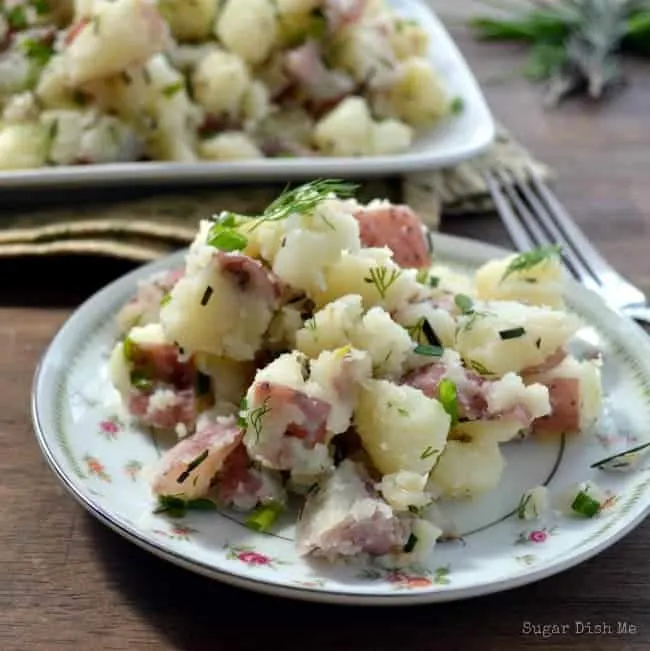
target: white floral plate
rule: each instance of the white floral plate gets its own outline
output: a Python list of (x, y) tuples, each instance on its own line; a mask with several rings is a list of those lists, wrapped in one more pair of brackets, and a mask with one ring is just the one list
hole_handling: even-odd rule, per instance
[[(145, 468), (160, 456), (161, 442), (116, 417), (114, 394), (104, 366), (115, 335), (112, 322), (116, 309), (130, 297), (139, 279), (159, 270), (183, 266), (183, 252), (143, 267), (110, 284), (82, 305), (57, 334), (36, 372), (33, 393), (33, 417), (37, 439), (50, 466), (73, 496), (93, 515), (125, 537), (161, 557), (186, 568), (240, 587), (301, 599), (358, 604), (408, 604), (454, 600), (494, 592), (533, 582), (578, 564), (614, 543), (642, 521), (649, 509), (650, 465), (631, 474), (610, 474), (588, 468), (596, 460), (645, 441), (650, 431), (650, 341), (640, 328), (609, 311), (597, 296), (574, 283), (568, 284), (568, 303), (588, 324), (581, 330), (577, 348), (597, 346), (604, 354), (604, 382), (608, 405), (605, 416), (592, 433), (564, 438), (555, 437), (505, 444), (507, 467), (501, 488), (472, 503), (459, 504), (449, 511), (465, 540), (438, 544), (424, 566), (395, 572), (357, 560), (337, 566), (300, 559), (294, 551), (292, 517), (288, 514), (272, 534), (255, 533), (241, 524), (241, 516), (230, 512), (194, 512), (179, 521), (151, 513), (153, 502), (144, 475)], [(592, 477), (610, 496), (603, 511), (590, 521), (557, 517), (534, 524), (519, 522), (513, 514), (523, 489), (546, 482), (552, 491)], [(458, 269), (470, 269), (506, 251), (479, 243), (438, 234), (434, 238), (438, 260)]]

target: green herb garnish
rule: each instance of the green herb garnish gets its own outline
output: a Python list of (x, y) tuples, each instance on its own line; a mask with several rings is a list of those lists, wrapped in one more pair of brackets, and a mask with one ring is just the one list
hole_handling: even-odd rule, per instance
[(185, 88), (185, 83), (181, 80), (176, 82), (168, 85), (162, 88), (162, 93), (165, 97), (170, 98), (172, 97)]
[(79, 106), (85, 106), (88, 100), (86, 96), (82, 91), (78, 90), (74, 90), (72, 94), (72, 98), (75, 104)]
[(506, 340), (518, 338), (525, 335), (526, 330), (522, 327), (515, 328), (499, 331), (499, 335), (502, 340)]
[(374, 284), (381, 298), (384, 299), (389, 288), (395, 283), (402, 273), (400, 269), (393, 269), (389, 271), (386, 266), (381, 265), (376, 267), (372, 267), (369, 271), (369, 276), (364, 278), (364, 282), (370, 284)]
[(166, 305), (170, 303), (171, 299), (171, 294), (172, 293), (168, 292), (163, 295), (163, 296), (160, 301), (160, 307), (164, 307)]
[(123, 339), (123, 351), (124, 357), (128, 362), (133, 362), (138, 350), (138, 345), (128, 336)]
[(17, 5), (6, 11), (6, 18), (11, 28), (15, 30), (20, 30), (28, 27), (28, 21), (24, 6)]
[(454, 298), (454, 302), (456, 306), (460, 309), (463, 314), (471, 314), (474, 309), (474, 304), (472, 299), (468, 296), (464, 294), (456, 294)]
[(246, 526), (256, 531), (262, 532), (266, 532), (270, 530), (277, 519), (282, 512), (284, 508), (282, 504), (276, 501), (273, 501), (260, 506), (246, 519)]
[(153, 381), (141, 371), (135, 370), (130, 373), (130, 381), (132, 386), (139, 390), (143, 391), (147, 391), (153, 389)]
[(517, 508), (517, 517), (520, 519), (526, 519), (526, 508), (528, 504), (532, 498), (532, 495), (526, 492), (521, 498)]
[(411, 533), (405, 545), (404, 546), (403, 550), (405, 553), (409, 553), (413, 551), (418, 541), (418, 539), (416, 535), (412, 533)]
[(449, 110), (452, 115), (458, 115), (462, 113), (464, 109), (465, 105), (464, 99), (459, 96), (455, 96), (451, 101), (449, 106)]
[(25, 39), (21, 44), (21, 46), (27, 56), (41, 66), (45, 66), (54, 54), (54, 51), (52, 47), (40, 41), (32, 39)]
[(50, 13), (50, 7), (49, 3), (45, 0), (31, 0), (31, 4), (35, 10), (38, 15), (45, 15)]
[(269, 399), (267, 397), (261, 406), (249, 412), (248, 417), (248, 422), (252, 428), (256, 435), (256, 442), (259, 441), (262, 429), (262, 419), (271, 410), (268, 404)]
[(306, 214), (312, 211), (318, 204), (331, 195), (335, 195), (343, 199), (352, 197), (359, 185), (337, 179), (321, 179), (302, 185), (290, 190), (287, 188), (284, 192), (268, 205), (263, 214), (257, 221), (253, 228), (266, 221), (276, 221), (285, 219), (294, 214)]
[(189, 463), (186, 468), (177, 478), (177, 483), (182, 484), (189, 477), (190, 473), (200, 465), (208, 457), (209, 451), (206, 449), (198, 456)]
[(431, 446), (427, 446), (421, 454), (420, 457), (421, 460), (424, 460), (430, 457), (439, 452), (439, 450), (434, 448)]
[(553, 257), (561, 254), (561, 245), (548, 245), (532, 249), (517, 256), (510, 262), (501, 279), (502, 281), (512, 274), (530, 269)]
[(187, 500), (177, 495), (159, 495), (157, 507), (154, 509), (154, 513), (165, 513), (171, 517), (178, 518), (185, 517), (187, 510), (216, 510), (216, 505), (213, 501), (206, 498), (200, 498)]
[(638, 453), (646, 449), (650, 448), (650, 442), (648, 442), (602, 459), (590, 465), (591, 468), (595, 468), (603, 470), (611, 469), (612, 470), (619, 470), (631, 467), (638, 457)]
[(469, 360), (468, 363), (470, 367), (477, 373), (481, 375), (489, 376), (494, 374), (482, 364), (475, 360)]
[(600, 502), (589, 495), (584, 491), (580, 491), (576, 496), (570, 508), (575, 512), (589, 518), (594, 517), (600, 509)]
[(207, 244), (223, 251), (230, 252), (244, 249), (248, 243), (247, 237), (235, 229), (238, 224), (237, 216), (233, 213), (228, 212), (222, 215), (209, 229), (207, 239)]
[(443, 378), (439, 385), (438, 390), (439, 400), (445, 410), (451, 416), (451, 425), (457, 424), (458, 419), (458, 412), (457, 391), (456, 384), (451, 380), (447, 378)]
[(440, 346), (436, 346), (425, 344), (419, 344), (415, 346), (414, 351), (417, 354), (423, 355), (436, 358), (440, 358), (444, 353), (444, 349)]

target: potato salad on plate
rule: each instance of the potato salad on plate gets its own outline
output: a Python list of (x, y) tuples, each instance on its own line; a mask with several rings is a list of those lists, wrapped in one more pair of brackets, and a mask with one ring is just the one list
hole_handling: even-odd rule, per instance
[(408, 151), (420, 131), (429, 129), (462, 106), (460, 98), (451, 97), (441, 76), (430, 62), (428, 33), (415, 21), (403, 18), (382, 0), (97, 0), (7, 0), (0, 5), (0, 170), (136, 161), (227, 161), (279, 157), (328, 156), (355, 157), (394, 154)]
[[(600, 359), (576, 359), (567, 346), (581, 324), (578, 317), (564, 307), (562, 269), (556, 248), (540, 249), (488, 262), (470, 276), (436, 263), (428, 233), (410, 207), (376, 199), (364, 205), (354, 198), (354, 185), (336, 180), (318, 180), (283, 192), (259, 215), (243, 215), (224, 211), (202, 221), (182, 268), (149, 278), (115, 317), (121, 334), (110, 357), (110, 375), (127, 417), (176, 441), (149, 471), (153, 510), (175, 516), (192, 509), (227, 508), (249, 513), (246, 523), (256, 530), (271, 531), (279, 514), (296, 509), (296, 544), (299, 554), (334, 560), (361, 554), (406, 565), (424, 557), (448, 533), (438, 502), (474, 499), (498, 487), (504, 470), (504, 445), (526, 446), (526, 438), (587, 432), (601, 412)], [(531, 486), (526, 514), (544, 502), (544, 491)]]

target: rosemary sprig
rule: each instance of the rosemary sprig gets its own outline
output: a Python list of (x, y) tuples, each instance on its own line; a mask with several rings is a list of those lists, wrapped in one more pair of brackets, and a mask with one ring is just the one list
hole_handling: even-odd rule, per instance
[(505, 17), (479, 17), (469, 21), (478, 37), (484, 40), (514, 40), (528, 43), (531, 48), (528, 62), (522, 72), (533, 81), (548, 82), (547, 105), (556, 105), (567, 95), (578, 92), (586, 92), (592, 99), (601, 99), (609, 89), (621, 84), (622, 78), (618, 65), (621, 54), (630, 53), (650, 57), (650, 3), (646, 0), (556, 0), (552, 2), (537, 0), (527, 0), (517, 3), (501, 3), (499, 7), (508, 11)]

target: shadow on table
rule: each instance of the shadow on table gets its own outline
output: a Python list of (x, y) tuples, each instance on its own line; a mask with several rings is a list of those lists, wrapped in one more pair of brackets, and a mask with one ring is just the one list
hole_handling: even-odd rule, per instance
[[(323, 605), (267, 596), (230, 587), (167, 563), (133, 545), (87, 515), (84, 524), (114, 588), (130, 606), (158, 632), (164, 634), (174, 648), (196, 651), (211, 651), (267, 648), (288, 651), (310, 649), (374, 649), (416, 650), (421, 649), (471, 649), (542, 648), (574, 648), (575, 635), (564, 636), (561, 640), (549, 640), (521, 635), (525, 621), (541, 623), (615, 620), (617, 615), (622, 619), (641, 621), (645, 598), (634, 605), (617, 603), (610, 588), (606, 594), (599, 592), (606, 572), (611, 585), (612, 566), (625, 557), (625, 541), (619, 544), (615, 557), (588, 562), (581, 567), (530, 586), (468, 601), (421, 606), (383, 608)], [(625, 585), (625, 599), (638, 598), (640, 593)], [(597, 648), (619, 648), (614, 645), (601, 646)]]

